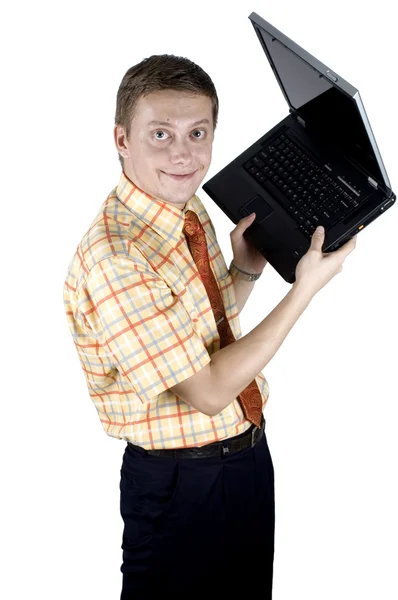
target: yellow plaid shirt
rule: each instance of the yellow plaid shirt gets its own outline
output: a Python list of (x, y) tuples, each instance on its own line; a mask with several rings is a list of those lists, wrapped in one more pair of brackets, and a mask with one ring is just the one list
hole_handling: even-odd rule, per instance
[[(90, 228), (79, 245), (69, 267), (64, 289), (65, 306), (69, 325), (85, 375), (90, 395), (93, 400), (106, 433), (111, 436), (131, 442), (147, 449), (200, 446), (244, 432), (251, 424), (244, 418), (238, 398), (216, 416), (209, 417), (191, 407), (168, 389), (193, 375), (210, 362), (212, 354), (219, 349), (219, 336), (210, 303), (182, 231), (185, 211), (192, 210), (198, 215), (207, 236), (210, 264), (220, 288), (227, 316), (236, 339), (242, 337), (233, 282), (220, 249), (211, 220), (199, 198), (195, 195), (187, 202), (183, 210), (149, 196), (137, 187), (122, 173), (118, 187), (107, 198)], [(265, 406), (268, 396), (268, 383), (260, 373), (256, 378)]]

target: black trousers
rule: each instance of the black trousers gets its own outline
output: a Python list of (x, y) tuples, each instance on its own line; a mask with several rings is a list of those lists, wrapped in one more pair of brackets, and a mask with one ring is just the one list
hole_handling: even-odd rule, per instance
[(217, 598), (220, 593), (231, 593), (233, 598), (241, 592), (246, 594), (260, 587), (259, 597), (265, 600), (272, 599), (275, 512), (274, 507), (274, 472), (265, 432), (254, 447), (221, 458), (182, 459), (178, 460), (152, 456), (128, 444), (123, 457), (120, 486), (120, 510), (124, 522), (122, 571), (123, 581), (121, 600), (157, 599), (160, 593), (165, 598)]

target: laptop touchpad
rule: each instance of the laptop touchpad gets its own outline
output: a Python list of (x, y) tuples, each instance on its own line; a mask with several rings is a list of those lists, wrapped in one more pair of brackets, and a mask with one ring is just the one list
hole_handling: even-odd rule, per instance
[(239, 209), (239, 212), (245, 216), (246, 216), (254, 212), (256, 213), (255, 221), (260, 222), (262, 221), (274, 212), (274, 209), (259, 195), (257, 195)]

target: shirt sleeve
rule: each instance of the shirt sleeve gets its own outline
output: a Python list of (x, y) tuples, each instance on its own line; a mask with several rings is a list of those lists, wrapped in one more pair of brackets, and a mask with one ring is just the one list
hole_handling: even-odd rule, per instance
[(193, 375), (211, 361), (210, 357), (202, 339), (194, 329), (192, 321), (180, 298), (173, 293), (162, 278), (158, 275), (144, 259), (136, 260), (126, 257), (113, 255), (96, 264), (89, 272), (79, 292), (79, 309), (86, 332), (95, 337), (102, 346), (106, 348), (116, 368), (129, 382), (142, 402), (152, 399), (167, 389)]

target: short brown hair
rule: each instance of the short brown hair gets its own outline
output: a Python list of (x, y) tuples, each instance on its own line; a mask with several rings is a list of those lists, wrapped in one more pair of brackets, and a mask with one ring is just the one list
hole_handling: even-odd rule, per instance
[[(115, 119), (115, 124), (123, 127), (128, 138), (130, 134), (131, 123), (136, 105), (139, 99), (156, 91), (169, 89), (207, 96), (212, 100), (213, 110), (213, 124), (215, 129), (217, 122), (219, 105), (215, 87), (210, 77), (201, 67), (184, 57), (164, 54), (165, 55), (153, 55), (143, 60), (129, 69), (125, 74), (118, 89)], [(119, 154), (119, 159), (123, 167), (123, 159)]]

